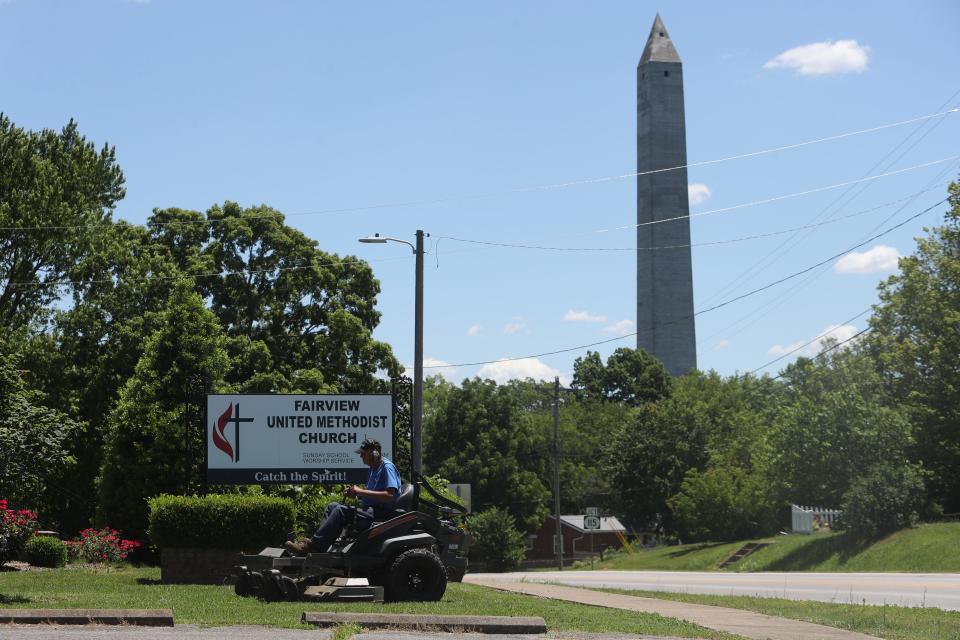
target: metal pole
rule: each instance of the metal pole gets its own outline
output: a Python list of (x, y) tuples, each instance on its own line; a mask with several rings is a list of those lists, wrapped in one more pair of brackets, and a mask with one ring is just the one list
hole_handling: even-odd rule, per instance
[(563, 543), (560, 504), (560, 452), (558, 420), (559, 390), (560, 390), (559, 377), (555, 377), (553, 412), (554, 441), (553, 445), (554, 453), (554, 486), (555, 508), (556, 530), (556, 545), (558, 569), (563, 571)]
[(415, 476), (422, 472), (422, 457), (421, 435), (423, 408), (423, 261), (424, 251), (423, 242), (425, 233), (421, 230), (416, 230), (416, 246), (415, 250), (416, 260), (415, 317), (415, 341), (413, 407), (411, 425), (411, 466)]

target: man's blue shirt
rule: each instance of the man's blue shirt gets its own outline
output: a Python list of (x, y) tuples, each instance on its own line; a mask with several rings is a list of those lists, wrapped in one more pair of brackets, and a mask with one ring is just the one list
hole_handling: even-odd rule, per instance
[(370, 469), (365, 489), (383, 491), (392, 488), (395, 490), (395, 496), (393, 501), (385, 502), (380, 502), (364, 496), (361, 501), (365, 506), (372, 507), (376, 510), (381, 510), (392, 511), (394, 507), (395, 497), (400, 494), (401, 483), (400, 475), (394, 463), (387, 458), (383, 458), (381, 463), (377, 466)]

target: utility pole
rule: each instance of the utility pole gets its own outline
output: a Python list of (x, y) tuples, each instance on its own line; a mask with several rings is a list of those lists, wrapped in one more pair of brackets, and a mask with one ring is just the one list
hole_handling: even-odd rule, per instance
[(559, 424), (558, 411), (560, 386), (559, 377), (555, 377), (553, 408), (553, 417), (554, 439), (553, 445), (554, 457), (554, 488), (555, 508), (556, 530), (556, 543), (555, 545), (558, 569), (563, 571), (563, 545), (560, 502), (560, 455)]

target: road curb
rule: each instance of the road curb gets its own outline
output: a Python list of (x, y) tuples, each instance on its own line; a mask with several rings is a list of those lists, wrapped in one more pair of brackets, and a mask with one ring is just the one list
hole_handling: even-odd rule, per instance
[(539, 617), (479, 616), (392, 614), (372, 614), (317, 612), (303, 612), (301, 623), (322, 627), (329, 627), (341, 624), (352, 623), (368, 629), (407, 629), (427, 631), (472, 632), (494, 634), (541, 634), (546, 632), (546, 625), (544, 619)]
[(92, 624), (113, 625), (159, 626), (168, 627), (174, 626), (173, 613), (170, 609), (149, 610), (105, 609), (0, 609), (0, 624), (37, 624), (82, 625)]

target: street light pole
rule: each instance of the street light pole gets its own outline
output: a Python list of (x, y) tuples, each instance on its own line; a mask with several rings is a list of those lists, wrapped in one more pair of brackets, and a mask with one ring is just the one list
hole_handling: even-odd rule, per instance
[(421, 438), (423, 409), (423, 262), (424, 250), (423, 246), (424, 234), (423, 230), (416, 230), (416, 246), (414, 250), (416, 258), (415, 295), (415, 326), (413, 407), (411, 423), (411, 463), (414, 479), (422, 472), (422, 442)]
[(378, 234), (358, 239), (362, 243), (385, 243), (389, 241), (398, 242), (410, 246), (416, 257), (415, 286), (415, 335), (414, 352), (414, 380), (411, 423), (411, 467), (414, 478), (422, 473), (422, 440), (421, 436), (423, 408), (423, 261), (424, 251), (423, 242), (425, 233), (421, 230), (416, 230), (416, 245), (405, 240), (389, 237), (382, 237)]

